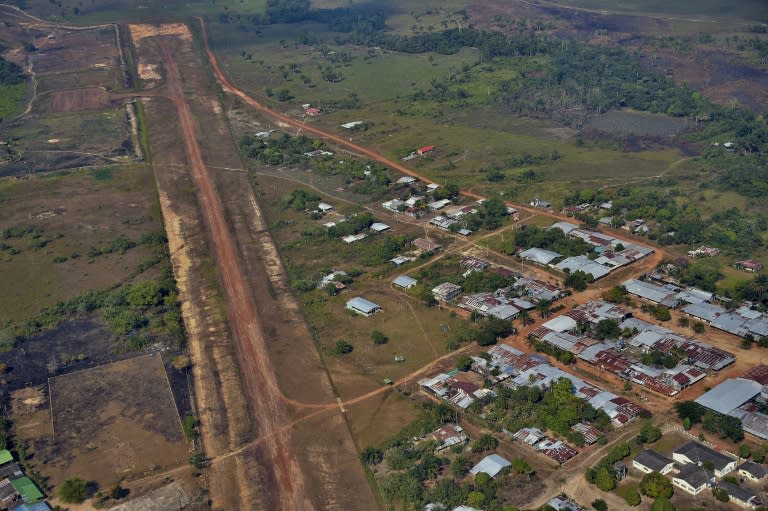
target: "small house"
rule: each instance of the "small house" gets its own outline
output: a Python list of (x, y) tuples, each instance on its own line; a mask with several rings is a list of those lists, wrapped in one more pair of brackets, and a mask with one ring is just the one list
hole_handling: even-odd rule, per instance
[(413, 258), (412, 257), (404, 256), (398, 256), (390, 260), (393, 264), (397, 267), (401, 266), (413, 260)]
[(429, 154), (435, 151), (436, 147), (437, 146), (430, 145), (428, 146), (424, 146), (418, 149), (416, 152), (419, 156), (424, 156)]
[(324, 202), (320, 202), (318, 205), (318, 210), (322, 213), (324, 214), (329, 212), (334, 209), (333, 206)]
[(317, 108), (313, 107), (309, 107), (304, 110), (305, 113), (310, 116), (315, 116), (320, 114), (322, 112)]
[(392, 284), (396, 287), (403, 289), (409, 289), (417, 284), (418, 281), (415, 279), (406, 275), (401, 275), (393, 280)]
[(14, 487), (11, 484), (10, 480), (6, 478), (0, 481), (0, 506), (5, 509), (5, 508), (9, 508), (14, 504), (19, 501), (21, 497)]
[(711, 476), (705, 469), (697, 465), (691, 464), (683, 466), (677, 474), (672, 477), (672, 485), (694, 496), (699, 494), (707, 488), (710, 484)]
[(382, 310), (380, 306), (363, 298), (359, 297), (355, 297), (350, 300), (346, 303), (346, 308), (356, 313), (366, 317), (370, 316)]
[(752, 461), (748, 461), (739, 466), (738, 470), (738, 474), (749, 480), (755, 482), (760, 482), (765, 478), (768, 473), (763, 465)]
[(459, 296), (462, 291), (462, 287), (456, 284), (448, 282), (444, 282), (432, 289), (432, 293), (436, 300), (446, 302), (451, 300)]
[(619, 481), (623, 480), (627, 473), (627, 468), (623, 461), (617, 461), (612, 465), (613, 472), (617, 480)]
[(642, 452), (633, 460), (632, 464), (634, 468), (644, 473), (658, 472), (663, 475), (674, 469), (674, 461), (660, 454), (653, 450), (648, 449)]
[(426, 187), (428, 193), (431, 193), (438, 189), (440, 186), (439, 184), (433, 183), (428, 183)]
[(753, 260), (750, 259), (742, 261), (736, 262), (734, 265), (737, 269), (749, 272), (758, 272), (762, 270), (764, 266), (760, 262)]
[(367, 237), (368, 236), (364, 233), (358, 233), (360, 234), (352, 235), (348, 235), (341, 238), (344, 243), (351, 244), (361, 240)]
[(511, 466), (511, 462), (496, 454), (488, 455), (470, 470), (470, 474), (476, 475), (482, 472), (486, 473), (492, 478), (499, 474), (504, 468)]
[(35, 503), (43, 500), (44, 496), (31, 479), (26, 476), (11, 480), (11, 484), (16, 491), (25, 503)]
[(412, 245), (423, 252), (423, 253), (430, 254), (442, 248), (440, 244), (424, 238), (418, 238), (412, 241)]
[(404, 176), (399, 178), (396, 182), (398, 184), (403, 184), (408, 185), (413, 183), (417, 181), (417, 179), (411, 176)]
[(438, 443), (436, 450), (440, 451), (453, 446), (464, 443), (469, 439), (463, 429), (458, 425), (447, 425), (431, 433), (432, 439)]
[(587, 424), (582, 423), (578, 423), (571, 427), (571, 430), (581, 434), (584, 440), (585, 445), (591, 445), (597, 442), (598, 439), (602, 436), (599, 430), (592, 426)]
[(716, 485), (717, 488), (726, 492), (729, 497), (729, 501), (734, 503), (744, 508), (753, 509), (763, 504), (759, 497), (752, 492), (746, 489), (729, 482), (721, 482)]
[(375, 222), (370, 226), (370, 230), (376, 233), (380, 233), (386, 231), (390, 229), (390, 226), (384, 223), (379, 222)]

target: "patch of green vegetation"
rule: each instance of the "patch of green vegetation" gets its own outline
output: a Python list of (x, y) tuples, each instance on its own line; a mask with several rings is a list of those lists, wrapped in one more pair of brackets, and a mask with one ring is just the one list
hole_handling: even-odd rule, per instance
[(723, 0), (699, 0), (695, 3), (677, 2), (668, 2), (661, 0), (553, 0), (553, 2), (566, 6), (599, 10), (607, 10), (611, 12), (619, 12), (676, 15), (683, 16), (712, 16), (717, 18), (728, 17), (737, 17), (752, 20), (768, 21), (768, 9), (762, 0), (745, 0), (734, 5)]
[(92, 170), (92, 174), (93, 178), (97, 181), (111, 181), (113, 177), (114, 173), (114, 168), (104, 167), (106, 168), (100, 168)]
[(12, 85), (0, 84), (0, 121), (12, 114), (17, 110), (26, 92), (26, 85), (22, 83)]

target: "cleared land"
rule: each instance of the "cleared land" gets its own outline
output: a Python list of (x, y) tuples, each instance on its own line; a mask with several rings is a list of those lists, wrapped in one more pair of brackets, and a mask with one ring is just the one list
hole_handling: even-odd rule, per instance
[(98, 482), (101, 487), (108, 487), (121, 478), (186, 463), (189, 456), (188, 446), (182, 434), (180, 420), (160, 355), (147, 355), (53, 378), (49, 382), (52, 423), (52, 438), (49, 446), (40, 448), (36, 451), (41, 459), (47, 461), (45, 472), (56, 485), (73, 474)]

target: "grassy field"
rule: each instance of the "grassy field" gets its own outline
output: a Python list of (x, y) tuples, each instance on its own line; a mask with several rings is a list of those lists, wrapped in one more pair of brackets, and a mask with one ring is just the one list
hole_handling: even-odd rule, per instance
[[(107, 172), (86, 170), (68, 174), (56, 174), (15, 181), (0, 181), (0, 232), (4, 231), (2, 243), (5, 248), (0, 254), (0, 267), (6, 281), (6, 291), (0, 298), (0, 323), (32, 317), (42, 308), (79, 295), (91, 289), (106, 289), (130, 275), (138, 264), (151, 256), (149, 249), (138, 246), (125, 252), (89, 257), (90, 248), (108, 245), (121, 234), (136, 242), (144, 234), (161, 229), (159, 210), (154, 191), (154, 179), (150, 168), (142, 166), (124, 166)], [(19, 237), (10, 237), (7, 230), (30, 227), (34, 231)]]
[(19, 109), (19, 105), (25, 94), (26, 90), (26, 85), (23, 83), (13, 85), (0, 85), (0, 120), (1, 120), (9, 116)]
[(699, 16), (734, 17), (742, 18), (753, 21), (768, 21), (768, 7), (762, 0), (745, 0), (738, 2), (728, 2), (721, 0), (698, 0), (694, 2), (669, 2), (661, 0), (622, 0), (618, 1), (610, 0), (552, 0), (552, 2), (566, 6), (602, 10), (609, 10), (613, 12), (642, 13), (649, 13), (673, 16)]

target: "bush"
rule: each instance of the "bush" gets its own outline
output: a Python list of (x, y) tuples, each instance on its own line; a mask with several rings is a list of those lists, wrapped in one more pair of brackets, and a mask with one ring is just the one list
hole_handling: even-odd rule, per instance
[(378, 330), (374, 330), (371, 334), (371, 338), (374, 344), (378, 345), (382, 345), (387, 343), (388, 341), (388, 337), (384, 334)]
[(461, 355), (457, 360), (456, 364), (456, 368), (462, 371), (468, 371), (471, 367), (473, 362), (472, 358), (466, 355)]
[(657, 472), (654, 472), (644, 475), (640, 484), (640, 489), (643, 494), (653, 498), (661, 497), (670, 498), (673, 493), (673, 488), (669, 479)]
[(483, 434), (475, 440), (475, 441), (472, 445), (472, 452), (477, 453), (493, 450), (498, 446), (499, 442), (496, 438), (489, 434)]
[(602, 499), (598, 499), (594, 501), (591, 504), (595, 511), (607, 511), (608, 509), (607, 503)]
[(339, 339), (336, 343), (334, 349), (334, 353), (338, 355), (342, 355), (350, 353), (354, 350), (353, 346), (343, 339)]
[(377, 465), (383, 461), (383, 453), (381, 450), (374, 447), (366, 447), (360, 455), (360, 460), (369, 465)]
[(58, 489), (58, 495), (61, 500), (66, 503), (70, 503), (74, 504), (83, 502), (87, 497), (87, 482), (79, 477), (73, 477), (64, 481)]

